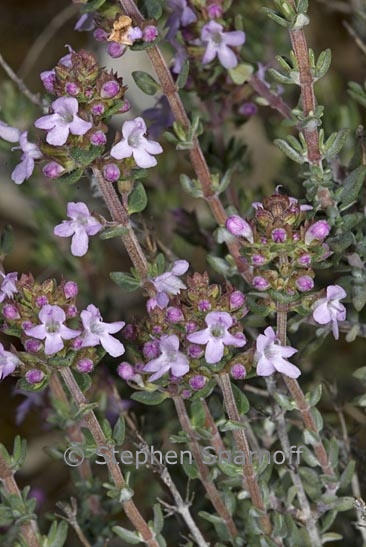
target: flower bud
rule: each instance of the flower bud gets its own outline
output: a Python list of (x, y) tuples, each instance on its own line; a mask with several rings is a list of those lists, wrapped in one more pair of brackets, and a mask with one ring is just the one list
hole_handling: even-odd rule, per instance
[(244, 102), (240, 107), (239, 109), (239, 113), (243, 115), (248, 117), (252, 116), (256, 114), (258, 110), (257, 106), (252, 102)]
[(40, 308), (48, 304), (49, 300), (48, 299), (45, 295), (41, 295), (41, 296), (36, 297), (35, 302), (36, 306)]
[(104, 113), (105, 109), (104, 105), (101, 103), (95, 103), (95, 104), (91, 106), (91, 113), (95, 116), (100, 116)]
[(245, 300), (245, 295), (240, 291), (234, 291), (230, 296), (230, 308), (231, 310), (239, 308), (244, 304)]
[(270, 284), (264, 277), (260, 276), (255, 276), (252, 281), (252, 284), (254, 288), (260, 291), (263, 291), (268, 289), (269, 287), (270, 289)]
[(302, 292), (306, 292), (312, 290), (314, 286), (314, 282), (312, 278), (308, 275), (304, 275), (299, 277), (296, 281), (296, 285), (299, 291)]
[(3, 306), (2, 313), (6, 320), (12, 320), (19, 319), (20, 317), (19, 313), (16, 306), (11, 304)]
[(27, 339), (24, 344), (25, 350), (29, 353), (37, 353), (41, 350), (42, 346), (42, 342), (40, 340), (34, 339)]
[(65, 92), (70, 95), (73, 96), (75, 96), (79, 94), (80, 92), (80, 88), (76, 83), (72, 82), (67, 82), (65, 86)]
[(99, 42), (107, 41), (108, 35), (102, 28), (98, 28), (94, 30), (93, 35), (96, 41), (101, 41)]
[(105, 179), (109, 182), (115, 182), (119, 179), (120, 175), (120, 170), (116, 164), (112, 163), (109, 163), (103, 166), (103, 175)]
[(265, 257), (259, 254), (254, 254), (251, 258), (252, 264), (256, 267), (262, 266), (266, 261)]
[(182, 311), (179, 308), (175, 307), (169, 307), (166, 312), (166, 319), (171, 323), (177, 323), (183, 320), (184, 318)]
[(65, 297), (68, 298), (74, 298), (78, 293), (79, 292), (77, 283), (76, 283), (72, 281), (67, 281), (69, 282), (66, 282), (63, 288)]
[(214, 3), (207, 7), (207, 13), (210, 19), (221, 17), (223, 12), (221, 5)]
[(309, 227), (305, 234), (305, 242), (308, 246), (313, 240), (319, 240), (321, 241), (327, 237), (330, 231), (330, 226), (327, 221), (323, 220), (319, 220)]
[(67, 307), (66, 314), (67, 318), (72, 318), (77, 316), (78, 310), (76, 306), (75, 305), (71, 305)]
[(152, 25), (147, 25), (143, 30), (142, 38), (144, 42), (148, 43), (152, 42), (157, 38), (158, 34), (158, 30), (156, 26)]
[(190, 387), (194, 390), (196, 391), (200, 390), (205, 386), (206, 382), (206, 377), (201, 375), (197, 375), (190, 378), (189, 383)]
[(120, 87), (118, 83), (114, 80), (111, 80), (104, 83), (101, 89), (100, 96), (104, 99), (110, 99), (116, 96), (120, 91)]
[(254, 239), (253, 238), (253, 233), (249, 223), (237, 215), (231, 215), (227, 220), (225, 225), (227, 230), (233, 235), (238, 237), (242, 237), (246, 238), (249, 242), (253, 243)]
[(211, 309), (211, 304), (208, 300), (204, 299), (203, 299), (198, 302), (198, 309), (203, 312)]
[(116, 58), (120, 57), (124, 54), (126, 50), (126, 46), (121, 44), (119, 44), (116, 42), (112, 42), (108, 44), (107, 52), (112, 58)]
[(29, 384), (37, 384), (41, 382), (44, 378), (45, 374), (44, 376), (44, 372), (38, 369), (31, 369), (25, 374), (25, 378)]
[(95, 146), (101, 146), (107, 143), (107, 139), (103, 131), (99, 130), (97, 131), (95, 131), (90, 137), (90, 143)]
[(304, 255), (299, 256), (299, 257), (297, 260), (298, 264), (301, 266), (305, 267), (309, 267), (312, 261), (311, 255), (307, 253), (302, 254)]
[(76, 365), (77, 370), (82, 373), (88, 373), (92, 371), (93, 367), (93, 361), (87, 358), (83, 358), (78, 361)]
[(42, 169), (43, 174), (48, 178), (57, 178), (65, 171), (64, 167), (56, 162), (52, 161), (45, 164)]
[(54, 70), (50, 70), (52, 71), (45, 71), (40, 74), (40, 77), (44, 87), (49, 93), (55, 93), (54, 85), (56, 80), (56, 75)]
[(118, 367), (117, 370), (118, 375), (124, 380), (127, 381), (131, 379), (135, 376), (135, 371), (132, 365), (127, 362), (121, 362)]
[(193, 358), (191, 359), (196, 359), (202, 356), (203, 354), (203, 350), (202, 346), (196, 345), (197, 344), (192, 344), (188, 346), (188, 350), (187, 351), (188, 357)]
[(287, 237), (286, 231), (282, 228), (274, 228), (276, 229), (272, 230), (271, 236), (273, 241), (276, 243), (281, 243), (285, 241)]
[(236, 364), (235, 364), (231, 367), (230, 372), (231, 376), (236, 380), (240, 380), (246, 377), (246, 369), (242, 364), (238, 363)]
[(197, 327), (196, 323), (195, 323), (192, 321), (191, 321), (187, 323), (185, 329), (187, 334), (189, 334), (195, 331)]
[(136, 339), (136, 327), (132, 324), (128, 324), (124, 327), (123, 331), (123, 335), (126, 340), (133, 341)]
[(158, 357), (160, 353), (159, 344), (160, 343), (156, 340), (153, 340), (146, 342), (143, 347), (143, 354), (145, 358), (150, 360)]

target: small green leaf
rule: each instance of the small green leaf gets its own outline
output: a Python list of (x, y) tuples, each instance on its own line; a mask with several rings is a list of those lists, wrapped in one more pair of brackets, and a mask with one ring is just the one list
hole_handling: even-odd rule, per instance
[(162, 1), (160, 0), (142, 0), (141, 4), (142, 4), (141, 8), (147, 18), (152, 19), (158, 19), (161, 17), (162, 13)]
[(76, 163), (76, 166), (84, 168), (88, 166), (98, 157), (102, 154), (104, 150), (104, 146), (91, 146), (90, 149), (85, 150), (80, 148), (75, 147), (70, 149), (69, 153), (72, 159), (74, 159)]
[(206, 416), (203, 404), (201, 400), (197, 398), (197, 400), (192, 401), (190, 409), (191, 411), (191, 422), (193, 427), (195, 428), (204, 426), (206, 420)]
[(99, 237), (104, 240), (110, 239), (116, 237), (122, 236), (127, 234), (128, 233), (128, 229), (126, 227), (118, 226), (106, 230), (101, 233)]
[(235, 85), (242, 85), (246, 82), (248, 82), (252, 75), (254, 71), (254, 67), (247, 63), (242, 63), (233, 68), (228, 70), (230, 76), (233, 81)]
[(123, 416), (121, 414), (118, 419), (115, 425), (114, 424), (113, 432), (112, 436), (116, 444), (116, 445), (120, 446), (123, 444), (125, 437), (125, 421)]
[(268, 70), (269, 74), (278, 82), (282, 84), (286, 84), (291, 85), (298, 82), (291, 77), (283, 74), (277, 70), (272, 68)]
[(341, 129), (340, 131), (332, 133), (325, 143), (324, 145), (325, 157), (328, 160), (332, 159), (337, 156), (344, 144), (347, 138), (349, 133), (349, 129)]
[(352, 375), (356, 378), (362, 381), (362, 382), (366, 382), (366, 366), (365, 366), (356, 370)]
[(248, 412), (250, 408), (250, 404), (248, 399), (244, 393), (239, 389), (239, 387), (234, 384), (232, 384), (232, 388), (234, 396), (235, 401), (238, 409), (239, 415), (243, 415), (247, 413)]
[(326, 544), (327, 543), (335, 541), (339, 541), (343, 539), (343, 536), (340, 534), (333, 532), (328, 532), (330, 533), (323, 534), (321, 537), (321, 541), (322, 545)]
[(362, 188), (365, 179), (366, 173), (366, 166), (360, 166), (349, 174), (343, 182), (343, 190), (340, 196), (341, 205), (343, 209), (352, 203), (356, 201), (359, 194)]
[(110, 277), (118, 286), (129, 292), (133, 292), (140, 287), (140, 281), (131, 275), (126, 273), (120, 272), (110, 272)]
[(286, 141), (282, 139), (274, 139), (274, 144), (286, 155), (292, 160), (300, 164), (304, 163), (306, 160), (303, 154), (297, 151)]
[(186, 60), (183, 62), (181, 70), (176, 81), (176, 85), (178, 89), (183, 89), (187, 81), (189, 74), (189, 72), (190, 64), (188, 59), (184, 59)]
[(332, 58), (331, 50), (329, 48), (322, 52), (321, 52), (318, 58), (315, 69), (315, 80), (317, 80), (323, 77), (328, 71), (330, 67)]
[(68, 533), (68, 526), (66, 522), (62, 521), (58, 522), (54, 521), (51, 526), (48, 534), (47, 543), (47, 547), (63, 547), (66, 541)]
[(4, 257), (10, 253), (13, 247), (14, 237), (13, 228), (9, 225), (5, 225), (1, 233), (0, 238), (0, 255)]
[(96, 11), (101, 7), (102, 7), (106, 0), (91, 0), (89, 1), (81, 7), (81, 13), (87, 13)]
[(74, 184), (79, 181), (82, 175), (83, 175), (84, 169), (80, 168), (81, 169), (76, 169), (72, 171), (69, 173), (67, 173), (56, 179), (58, 183), (59, 182), (66, 184)]
[(149, 74), (143, 71), (133, 71), (132, 76), (137, 86), (145, 93), (149, 95), (153, 95), (162, 88), (161, 87), (160, 84)]
[(164, 525), (164, 520), (162, 510), (160, 504), (156, 503), (158, 504), (154, 504), (153, 508), (154, 516), (154, 530), (155, 534), (159, 534), (162, 530)]
[(131, 399), (147, 405), (157, 405), (162, 403), (168, 396), (167, 394), (159, 391), (140, 391), (132, 394)]
[(131, 216), (131, 214), (138, 213), (144, 210), (147, 204), (147, 197), (145, 189), (141, 182), (137, 182), (128, 197), (128, 212)]
[(347, 465), (343, 472), (342, 472), (339, 483), (340, 484), (340, 488), (345, 488), (350, 484), (355, 472), (355, 461), (351, 460)]
[(143, 543), (139, 536), (136, 532), (132, 532), (120, 526), (113, 526), (112, 530), (118, 537), (122, 539), (129, 544), (136, 544)]

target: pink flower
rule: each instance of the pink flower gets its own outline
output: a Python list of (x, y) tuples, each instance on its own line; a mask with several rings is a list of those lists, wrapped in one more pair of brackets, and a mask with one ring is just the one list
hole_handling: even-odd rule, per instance
[(123, 354), (125, 351), (123, 344), (111, 335), (117, 332), (123, 328), (126, 322), (120, 321), (114, 322), (110, 324), (103, 322), (99, 309), (92, 304), (80, 313), (84, 329), (81, 347), (92, 347), (101, 344), (105, 351), (113, 357), (117, 357)]
[(299, 368), (287, 361), (287, 358), (292, 356), (298, 351), (294, 348), (289, 346), (281, 346), (279, 341), (272, 327), (267, 327), (264, 332), (264, 334), (260, 334), (257, 339), (255, 359), (257, 360), (257, 374), (260, 376), (269, 376), (276, 371), (277, 371), (291, 378), (297, 378), (301, 373)]
[(323, 220), (319, 220), (313, 224), (309, 227), (305, 234), (305, 242), (308, 246), (312, 241), (317, 240), (321, 241), (325, 239), (328, 235), (330, 231), (330, 226), (327, 221)]
[(221, 64), (228, 69), (234, 68), (237, 64), (237, 59), (235, 53), (227, 46), (241, 46), (245, 41), (245, 33), (241, 31), (223, 32), (223, 26), (215, 21), (212, 20), (203, 26), (201, 32), (201, 41), (206, 47), (204, 55), (201, 63), (206, 64), (212, 61), (217, 55)]
[(179, 351), (179, 338), (175, 335), (163, 335), (159, 342), (160, 356), (148, 362), (143, 369), (144, 372), (151, 372), (155, 373), (148, 379), (151, 382), (155, 381), (168, 372), (171, 371), (173, 376), (178, 378), (184, 376), (189, 370), (189, 365), (188, 358), (183, 353)]
[(34, 143), (29, 142), (27, 137), (29, 133), (26, 131), (22, 132), (18, 129), (10, 126), (0, 121), (0, 138), (12, 143), (19, 142), (19, 146), (13, 147), (12, 150), (22, 150), (21, 161), (14, 169), (11, 176), (12, 180), (17, 184), (21, 184), (32, 175), (35, 164), (35, 160), (42, 158), (43, 156), (38, 146)]
[(125, 121), (122, 127), (122, 133), (123, 139), (112, 147), (110, 154), (113, 158), (120, 160), (133, 156), (134, 159), (138, 167), (147, 168), (155, 166), (158, 163), (152, 154), (159, 154), (163, 152), (161, 145), (158, 142), (147, 140), (144, 136), (147, 130), (145, 122), (142, 117), (138, 117), (133, 120)]
[(6, 351), (0, 342), (0, 380), (4, 379), (7, 376), (13, 373), (16, 367), (19, 363), (19, 359), (15, 355), (10, 352)]
[(3, 272), (0, 272), (0, 279), (1, 283), (0, 288), (0, 303), (3, 302), (5, 298), (13, 298), (13, 295), (18, 292), (16, 285), (18, 273), (17, 272), (13, 272), (5, 275)]
[(75, 256), (82, 256), (86, 254), (88, 249), (88, 237), (96, 234), (104, 228), (97, 219), (91, 215), (86, 204), (82, 202), (69, 202), (67, 206), (67, 216), (72, 219), (68, 221), (65, 220), (54, 228), (54, 235), (61, 237), (68, 237), (72, 236), (71, 253)]
[(149, 309), (154, 309), (157, 305), (160, 309), (164, 309), (169, 303), (169, 295), (175, 295), (179, 294), (180, 290), (186, 288), (186, 285), (177, 277), (184, 274), (189, 269), (189, 262), (185, 260), (179, 260), (174, 263), (170, 272), (166, 272), (150, 280), (157, 291), (157, 295), (153, 298), (150, 298), (147, 304)]
[(222, 358), (224, 353), (224, 347), (229, 346), (242, 347), (246, 344), (246, 340), (243, 334), (239, 333), (234, 336), (228, 330), (233, 324), (233, 319), (228, 312), (214, 312), (216, 311), (207, 313), (205, 320), (207, 328), (188, 335), (187, 338), (190, 342), (197, 344), (206, 345), (205, 356), (206, 362), (212, 364), (219, 362)]
[(225, 225), (227, 230), (233, 235), (237, 237), (243, 237), (249, 241), (250, 243), (254, 242), (252, 229), (248, 222), (237, 215), (231, 215), (226, 221)]
[(322, 298), (314, 303), (313, 317), (316, 322), (323, 325), (332, 322), (332, 331), (335, 339), (339, 339), (338, 321), (344, 321), (346, 317), (346, 309), (344, 305), (339, 302), (339, 301), (347, 296), (345, 290), (341, 287), (337, 285), (329, 285), (326, 290), (326, 297)]
[(54, 113), (49, 115), (44, 116), (35, 121), (34, 125), (38, 128), (43, 129), (48, 131), (46, 141), (53, 146), (61, 146), (65, 144), (70, 133), (74, 135), (83, 135), (91, 129), (92, 123), (86, 121), (79, 117), (77, 114), (79, 106), (77, 99), (72, 97), (60, 97), (53, 102), (52, 106)]
[(63, 324), (66, 319), (65, 311), (60, 307), (56, 305), (50, 305), (48, 304), (43, 307), (39, 313), (39, 318), (42, 324), (32, 327), (24, 329), (25, 334), (34, 338), (42, 340), (45, 340), (45, 355), (52, 355), (61, 350), (64, 346), (63, 340), (69, 340), (75, 338), (80, 334), (80, 330), (74, 330), (69, 328)]

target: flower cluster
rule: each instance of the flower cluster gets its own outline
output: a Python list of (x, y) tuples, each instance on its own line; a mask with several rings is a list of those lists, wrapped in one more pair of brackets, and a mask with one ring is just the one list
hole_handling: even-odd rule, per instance
[(188, 276), (184, 283), (179, 277), (187, 271), (189, 264), (184, 260), (176, 261), (170, 271), (150, 279), (157, 295), (149, 299), (147, 308), (149, 315), (148, 319), (136, 325), (127, 325), (124, 332), (128, 355), (134, 363), (124, 362), (120, 365), (119, 373), (122, 378), (141, 388), (148, 382), (159, 381), (159, 386), (178, 386), (185, 394), (203, 388), (214, 374), (223, 370), (229, 371), (235, 379), (243, 378), (250, 366), (248, 356), (237, 352), (237, 348), (243, 348), (247, 343), (239, 321), (247, 312), (244, 294), (227, 284), (221, 286), (209, 283), (208, 275), (195, 273), (192, 277)]
[(338, 321), (345, 320), (346, 308), (338, 301), (346, 297), (345, 290), (336, 285), (328, 287), (326, 297), (319, 298), (319, 294), (310, 294), (314, 287), (314, 266), (329, 257), (331, 253), (325, 241), (330, 232), (330, 224), (325, 220), (308, 220), (305, 214), (313, 208), (306, 204), (302, 205), (294, 198), (276, 193), (261, 203), (257, 202), (253, 204), (255, 211), (254, 218), (248, 221), (237, 215), (230, 216), (226, 222), (226, 229), (241, 241), (242, 254), (247, 262), (253, 269), (252, 285), (255, 290), (268, 294), (269, 298), (260, 299), (270, 307), (272, 302), (281, 302), (285, 298), (290, 310), (295, 308), (299, 313), (307, 314), (313, 311), (313, 319), (320, 324), (331, 323), (334, 336), (338, 339)]
[(0, 348), (0, 377), (4, 377), (16, 370), (24, 378), (26, 383), (38, 386), (45, 384), (50, 365), (68, 365), (80, 372), (90, 372), (106, 352), (113, 357), (120, 357), (125, 351), (123, 344), (111, 335), (120, 331), (126, 324), (122, 321), (105, 323), (98, 309), (92, 304), (79, 313), (76, 304), (76, 297), (78, 293), (78, 285), (73, 281), (63, 282), (58, 285), (52, 279), (41, 283), (36, 282), (31, 275), (22, 275), (18, 281), (18, 275), (14, 272), (5, 276), (1, 285), (1, 298), (2, 332), (19, 337), (26, 351), (13, 354)]

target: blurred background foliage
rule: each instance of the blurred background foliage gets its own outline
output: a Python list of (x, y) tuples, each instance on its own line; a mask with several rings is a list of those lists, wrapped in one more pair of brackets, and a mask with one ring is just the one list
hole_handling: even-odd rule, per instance
[[(83, 179), (74, 187), (64, 186), (38, 175), (18, 188), (9, 178), (17, 159), (9, 151), (10, 145), (0, 141), (0, 229), (10, 223), (14, 230), (14, 250), (4, 263), (7, 271), (31, 272), (41, 279), (52, 277), (76, 280), (80, 287), (80, 307), (92, 302), (101, 308), (107, 321), (122, 319), (128, 322), (144, 313), (144, 305), (141, 293), (123, 293), (109, 280), (109, 271), (128, 271), (130, 263), (118, 240), (100, 241), (94, 237), (91, 243), (92, 252), (78, 260), (69, 253), (69, 241), (52, 236), (53, 226), (65, 218), (66, 202), (83, 200), (108, 218), (108, 213), (89, 180)], [(365, 124), (365, 109), (353, 102), (347, 92), (349, 80), (363, 84), (366, 74), (366, 56), (355, 39), (355, 33), (361, 43), (366, 44), (366, 27), (355, 13), (361, 1), (312, 1), (310, 11), (311, 25), (305, 29), (309, 43), (316, 53), (331, 47), (333, 58), (330, 72), (316, 86), (317, 100), (326, 107), (323, 123), (327, 135), (346, 126), (352, 130), (342, 154), (342, 162), (347, 166), (357, 145), (355, 131), (359, 125)], [(136, 228), (149, 258), (153, 258), (156, 248), (172, 259), (176, 256), (189, 259), (197, 272), (207, 268), (206, 256), (216, 245), (212, 236), (215, 225), (205, 204), (186, 195), (178, 183), (180, 172), (190, 174), (190, 166), (185, 153), (176, 154), (172, 145), (164, 141), (165, 153), (146, 181), (149, 203), (143, 219), (135, 216)], [(65, 43), (76, 50), (91, 46), (98, 54), (102, 64), (111, 62), (88, 34), (73, 31), (78, 9), (67, 0), (2, 0), (0, 23), (0, 54), (34, 93), (41, 91), (40, 72), (52, 68), (66, 52)], [(364, 392), (352, 372), (365, 364), (366, 340), (360, 337), (351, 345), (343, 337), (336, 344), (330, 336), (320, 345), (314, 335), (313, 327), (308, 326), (293, 335), (292, 343), (301, 349), (300, 360), (304, 373), (301, 379), (304, 388), (323, 382), (325, 388), (320, 407), (326, 423), (324, 434), (342, 436), (338, 411), (344, 412), (351, 441), (352, 456), (356, 459), (361, 485), (366, 497), (366, 417), (363, 410), (352, 404), (352, 400)], [(284, 191), (297, 197), (304, 195), (297, 165), (289, 162), (272, 143), (274, 138), (283, 138), (289, 130), (277, 112), (263, 106), (253, 118), (245, 118), (232, 130), (244, 146), (242, 159), (228, 192), (228, 199), (239, 205), (244, 215), (250, 208), (250, 204), (282, 183)], [(44, 491), (44, 510), (54, 510), (55, 500), (74, 493), (69, 483), (69, 470), (63, 463), (53, 462), (45, 452), (43, 447), (58, 445), (59, 434), (50, 431), (40, 400), (34, 397), (33, 408), (21, 423), (14, 420), (19, 403), (25, 404), (24, 395), (14, 393), (15, 382), (8, 378), (0, 387), (2, 406), (0, 414), (0, 440), (9, 448), (16, 433), (29, 441), (29, 455), (20, 480)], [(287, 33), (270, 21), (260, 9), (264, 3), (257, 0), (239, 0), (237, 10), (243, 14), (244, 27), (247, 34), (248, 62), (275, 65), (274, 55), (289, 52)], [(23, 129), (31, 130), (32, 121), (38, 114), (0, 68), (0, 119)], [(169, 402), (144, 414), (143, 409), (135, 405), (148, 441), (156, 447), (169, 448), (168, 436), (177, 430)], [(95, 373), (95, 396), (115, 416), (120, 410), (113, 396), (116, 363), (106, 361)], [(143, 55), (130, 54), (112, 63), (131, 87), (126, 97), (133, 103), (135, 116), (152, 103), (137, 97), (128, 75), (131, 71), (149, 68)], [(136, 495), (147, 510), (155, 496), (163, 496), (158, 483), (147, 492), (148, 470), (143, 469), (137, 474)], [(283, 98), (294, 107), (298, 99), (298, 90), (293, 86), (285, 89)], [(349, 528), (340, 531), (346, 534), (344, 545), (357, 546)], [(117, 382), (128, 407), (128, 389)], [(196, 505), (204, 507), (203, 496), (196, 495)], [(175, 477), (184, 492), (184, 475)], [(264, 403), (248, 393), (258, 408)], [(220, 279), (217, 273), (210, 270), (212, 278)], [(262, 419), (258, 411), (252, 420)], [(174, 519), (170, 519), (173, 535)], [(324, 285), (328, 276), (323, 274)]]

